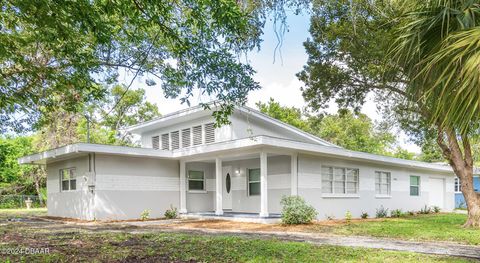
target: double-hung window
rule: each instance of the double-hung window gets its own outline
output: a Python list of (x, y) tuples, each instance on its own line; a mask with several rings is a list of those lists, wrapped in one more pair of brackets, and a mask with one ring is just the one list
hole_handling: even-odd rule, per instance
[(414, 175), (410, 176), (410, 196), (419, 196), (420, 192), (420, 177), (418, 176), (412, 176)]
[(337, 194), (341, 195), (352, 194), (358, 194), (359, 174), (359, 169), (345, 168), (338, 167), (322, 166), (322, 193), (331, 194)]
[(261, 191), (261, 189), (260, 184), (261, 186), (260, 179), (260, 169), (248, 169), (248, 190), (249, 196), (251, 196), (260, 195)]
[(62, 191), (69, 191), (76, 190), (76, 179), (75, 168), (69, 168), (67, 169), (62, 169), (60, 170), (61, 184)]
[(376, 171), (375, 174), (375, 185), (376, 195), (390, 196), (391, 194), (391, 174), (388, 172)]
[(205, 181), (204, 172), (202, 171), (194, 171), (190, 170), (189, 172), (188, 170), (188, 190), (191, 191), (205, 191)]
[(461, 191), (461, 186), (460, 181), (458, 177), (456, 177), (454, 183), (454, 191), (458, 193), (462, 192)]

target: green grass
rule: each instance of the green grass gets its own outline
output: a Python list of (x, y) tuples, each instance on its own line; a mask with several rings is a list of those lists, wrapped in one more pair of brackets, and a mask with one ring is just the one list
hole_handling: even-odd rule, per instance
[(262, 239), (228, 236), (220, 236), (166, 233), (135, 234), (122, 232), (122, 228), (113, 229), (115, 232), (100, 228), (90, 231), (78, 226), (44, 222), (42, 224), (19, 222), (7, 222), (5, 218), (39, 215), (45, 215), (45, 209), (29, 210), (10, 210), (0, 210), (0, 252), (5, 249), (32, 247), (37, 248), (50, 248), (50, 254), (10, 255), (0, 254), (0, 262), (114, 262), (118, 261), (133, 262), (143, 261), (154, 262), (182, 262), (186, 261), (199, 262), (469, 262), (465, 259), (428, 255), (414, 253), (334, 246), (319, 246), (307, 243), (297, 242), (288, 242), (275, 239)]
[(33, 208), (28, 210), (26, 209), (0, 209), (0, 220), (8, 218), (13, 218), (29, 216), (46, 216), (47, 214), (47, 209), (45, 208)]
[[(286, 242), (273, 239), (265, 240), (244, 238), (228, 236), (208, 236), (177, 234), (120, 234), (116, 233), (100, 234), (73, 234), (67, 235), (57, 235), (47, 238), (37, 235), (37, 240), (41, 238), (40, 246), (47, 246), (51, 248), (51, 253), (46, 255), (35, 255), (13, 256), (7, 259), (15, 262), (19, 261), (32, 262), (40, 261), (45, 262), (66, 262), (87, 261), (91, 262), (110, 261), (122, 261), (133, 262), (145, 260), (154, 261), (160, 261), (227, 262), (469, 262), (464, 259), (453, 258), (401, 252), (333, 246), (316, 246), (308, 243), (292, 242)], [(0, 249), (13, 246), (27, 246), (21, 241), (15, 244), (0, 243)]]
[(331, 231), (336, 234), (347, 235), (358, 235), (393, 238), (408, 240), (448, 241), (473, 245), (480, 245), (480, 228), (465, 228), (462, 226), (465, 222), (467, 216), (463, 214), (432, 214), (426, 215), (409, 216), (402, 218), (388, 218), (381, 221), (370, 221), (347, 224), (333, 227)]

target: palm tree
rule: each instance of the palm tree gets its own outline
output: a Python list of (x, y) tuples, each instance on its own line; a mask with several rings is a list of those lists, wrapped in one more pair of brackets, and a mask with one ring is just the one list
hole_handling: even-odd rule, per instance
[(406, 89), (411, 99), (419, 105), (422, 113), (438, 131), (437, 141), (445, 158), (447, 159), (460, 180), (467, 205), (469, 216), (465, 226), (480, 226), (480, 195), (474, 192), (473, 183), (473, 158), (470, 143), (472, 136), (478, 134), (480, 119), (480, 0), (426, 0), (422, 1), (413, 0), (404, 2), (404, 9), (402, 14), (393, 21), (397, 24), (397, 41), (392, 45), (391, 52), (400, 71), (405, 74), (404, 78), (409, 79)]

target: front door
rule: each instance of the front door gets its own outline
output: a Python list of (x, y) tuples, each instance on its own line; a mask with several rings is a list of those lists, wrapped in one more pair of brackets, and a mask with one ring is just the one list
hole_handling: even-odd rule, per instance
[(223, 170), (222, 176), (223, 174), (223, 199), (222, 203), (223, 205), (223, 209), (230, 210), (232, 209), (232, 167), (230, 166), (225, 166), (227, 167), (223, 167), (222, 172)]
[(437, 206), (441, 208), (442, 210), (444, 207), (444, 179), (438, 178), (429, 178), (429, 205), (432, 206)]

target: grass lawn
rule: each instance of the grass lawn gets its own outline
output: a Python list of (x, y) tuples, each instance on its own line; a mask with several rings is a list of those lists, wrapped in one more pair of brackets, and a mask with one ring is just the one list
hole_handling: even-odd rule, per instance
[[(39, 214), (44, 215), (46, 210), (0, 210), (0, 262), (7, 262), (118, 262), (136, 262), (140, 261), (151, 262), (250, 262), (420, 262), (469, 262), (465, 259), (428, 255), (413, 253), (333, 246), (319, 246), (307, 243), (282, 241), (275, 239), (260, 239), (243, 237), (202, 235), (154, 232), (146, 234), (126, 233), (123, 228), (115, 229), (88, 229), (73, 225), (67, 225), (49, 222), (14, 222), (6, 221), (7, 218)], [(15, 248), (32, 248), (49, 248), (49, 254), (6, 255), (1, 252)]]
[(15, 239), (15, 243), (8, 242), (4, 237), (0, 245), (0, 251), (4, 248), (23, 246), (50, 247), (50, 254), (29, 255), (4, 257), (5, 260), (15, 262), (21, 261), (28, 262), (69, 262), (86, 261), (90, 262), (105, 261), (135, 262), (140, 261), (155, 262), (159, 261), (176, 262), (281, 262), (399, 262), (469, 262), (464, 259), (442, 257), (411, 253), (332, 246), (317, 246), (306, 243), (294, 242), (286, 242), (273, 239), (266, 240), (224, 236), (205, 236), (157, 233), (153, 234), (137, 234), (113, 233), (93, 234), (67, 233), (60, 235), (36, 234), (33, 244), (30, 236)]
[(464, 228), (461, 226), (465, 223), (467, 215), (463, 214), (433, 214), (429, 215), (424, 215), (410, 216), (402, 218), (390, 218), (379, 221), (353, 222), (349, 224), (342, 224), (334, 227), (330, 230), (335, 234), (350, 235), (358, 235), (395, 238), (406, 240), (422, 240), (449, 241), (473, 245), (480, 245), (480, 229)]

